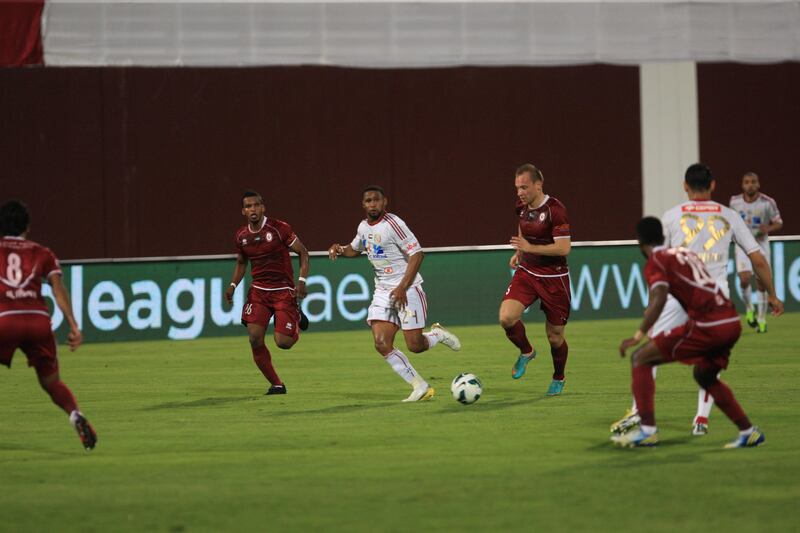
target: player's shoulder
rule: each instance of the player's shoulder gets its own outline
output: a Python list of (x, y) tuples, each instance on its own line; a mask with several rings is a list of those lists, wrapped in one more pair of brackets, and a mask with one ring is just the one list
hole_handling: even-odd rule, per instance
[(407, 223), (401, 218), (395, 214), (387, 212), (384, 216), (382, 220), (384, 222), (402, 239), (407, 238), (409, 230)]
[(566, 208), (565, 204), (556, 198), (552, 196), (548, 196), (548, 197), (545, 203), (551, 208), (555, 208), (559, 209), (566, 210)]
[(685, 206), (689, 204), (689, 202), (686, 202), (676, 205), (664, 212), (661, 218), (663, 222), (668, 222), (679, 218)]
[(731, 196), (729, 200), (729, 205), (736, 203), (741, 203), (743, 200), (743, 194), (739, 193), (741, 194), (736, 194)]
[(775, 199), (770, 196), (760, 192), (759, 194), (760, 198), (774, 206), (777, 206)]

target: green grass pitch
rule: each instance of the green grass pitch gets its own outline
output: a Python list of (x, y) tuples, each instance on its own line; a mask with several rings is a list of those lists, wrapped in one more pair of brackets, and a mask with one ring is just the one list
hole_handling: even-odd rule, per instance
[[(453, 328), (465, 347), (457, 354), (440, 345), (427, 354), (409, 355), (414, 365), (438, 390), (433, 402), (401, 404), (409, 390), (373, 350), (369, 331), (306, 334), (292, 351), (272, 350), (289, 395), (264, 397), (265, 383), (252, 361), (244, 330), (241, 337), (179, 342), (151, 342), (86, 345), (74, 353), (61, 350), (62, 374), (100, 435), (97, 450), (86, 454), (63, 413), (48, 401), (19, 352), (12, 371), (0, 370), (0, 484), (3, 496), (0, 531), (573, 531), (791, 531), (800, 524), (800, 427), (798, 417), (800, 313), (771, 319), (767, 336), (746, 329), (725, 375), (751, 419), (765, 430), (767, 445), (756, 449), (722, 450), (723, 444), (735, 437), (735, 427), (715, 408), (709, 436), (689, 435), (697, 394), (687, 366), (669, 365), (659, 371), (656, 406), (662, 444), (656, 449), (619, 450), (608, 444), (608, 427), (629, 405), (629, 363), (616, 355), (617, 342), (636, 328), (637, 320), (574, 322), (567, 327), (570, 353), (565, 394), (554, 399), (543, 396), (552, 370), (539, 313), (528, 319), (528, 332), (541, 353), (521, 381), (509, 378), (516, 354), (498, 326)], [(461, 406), (450, 397), (449, 381), (461, 371), (472, 371), (484, 381), (484, 397), (472, 406)]]

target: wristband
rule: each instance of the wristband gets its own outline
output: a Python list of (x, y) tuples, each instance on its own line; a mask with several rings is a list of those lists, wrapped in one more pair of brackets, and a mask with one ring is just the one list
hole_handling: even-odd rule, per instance
[(307, 281), (305, 277), (299, 276), (298, 279), (298, 281), (301, 281), (305, 283)]
[(231, 287), (236, 288), (237, 286), (237, 284), (232, 282), (230, 284)]
[(633, 336), (633, 339), (638, 342), (639, 341), (644, 337), (644, 333), (640, 330), (637, 330)]

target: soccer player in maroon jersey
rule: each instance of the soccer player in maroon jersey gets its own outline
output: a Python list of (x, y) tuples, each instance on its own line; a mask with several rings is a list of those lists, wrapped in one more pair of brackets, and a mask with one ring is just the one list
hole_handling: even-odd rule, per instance
[[(237, 252), (237, 259), (231, 282), (225, 293), (226, 300), (231, 304), (234, 290), (245, 275), (249, 260), (251, 266), (252, 282), (242, 313), (242, 322), (247, 328), (254, 361), (270, 384), (266, 395), (286, 394), (286, 387), (273, 367), (271, 355), (265, 344), (265, 333), (271, 319), (275, 316), (274, 341), (280, 349), (289, 349), (299, 340), (299, 331), (307, 328), (307, 320), (301, 313), (298, 301), (306, 296), (306, 280), (309, 269), (309, 253), (287, 222), (265, 216), (265, 208), (261, 195), (254, 191), (246, 191), (242, 198), (242, 214), (248, 222), (236, 232), (234, 239)], [(299, 256), (300, 272), (297, 285), (295, 285), (289, 250), (293, 251)]]
[(531, 164), (525, 164), (516, 169), (515, 182), (518, 197), (517, 214), (519, 218), (518, 235), (510, 238), (511, 245), (516, 251), (510, 261), (511, 268), (516, 270), (502, 301), (499, 312), (499, 320), (509, 339), (519, 350), (520, 354), (512, 369), (512, 378), (519, 379), (524, 375), (528, 362), (535, 358), (536, 351), (529, 342), (521, 318), (524, 310), (538, 299), (546, 318), (546, 333), (551, 349), (554, 371), (546, 395), (553, 396), (561, 394), (565, 383), (565, 368), (568, 355), (568, 345), (564, 336), (565, 326), (569, 317), (571, 296), (567, 258), (571, 248), (570, 229), (565, 206), (558, 200), (543, 192), (543, 176), (540, 170)]
[(58, 260), (51, 250), (26, 238), (29, 230), (30, 217), (26, 205), (13, 199), (0, 207), (0, 314), (0, 363), (10, 368), (15, 350), (19, 348), (27, 357), (28, 365), (34, 367), (41, 387), (49, 394), (53, 402), (67, 413), (86, 450), (94, 449), (97, 441), (96, 433), (79, 409), (72, 392), (60, 379), (55, 338), (52, 331), (49, 311), (41, 292), (42, 280), (47, 280), (51, 284), (56, 303), (70, 326), (67, 343), (73, 352), (82, 342), (82, 334), (74, 317), (69, 297), (62, 280), (62, 273)]
[[(655, 387), (652, 371), (653, 366), (677, 361), (694, 366), (693, 375), (698, 384), (712, 395), (717, 405), (739, 429), (739, 436), (725, 448), (755, 447), (764, 442), (764, 434), (751, 423), (727, 385), (719, 379), (720, 370), (727, 369), (730, 352), (742, 333), (737, 311), (718, 283), (708, 272), (704, 263), (694, 252), (682, 247), (670, 248), (663, 246), (664, 238), (661, 222), (655, 217), (644, 217), (637, 225), (637, 235), (640, 247), (647, 260), (644, 273), (649, 289), (649, 303), (640, 326), (633, 337), (623, 340), (618, 351), (623, 358), (627, 350), (639, 343), (657, 320), (670, 294), (678, 300), (689, 316), (689, 320), (680, 326), (662, 332), (634, 351), (631, 357), (632, 367), (632, 387), (641, 420), (639, 424), (626, 433), (610, 437), (613, 443), (625, 447), (653, 446), (658, 442), (654, 405)], [(783, 303), (772, 297), (773, 314), (777, 316), (783, 313)]]

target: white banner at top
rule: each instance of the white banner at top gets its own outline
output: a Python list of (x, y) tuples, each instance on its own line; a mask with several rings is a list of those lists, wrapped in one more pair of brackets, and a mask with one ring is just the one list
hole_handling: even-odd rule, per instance
[(323, 65), (381, 68), (477, 65), (544, 65), (598, 63), (631, 64), (665, 61), (724, 61), (757, 62), (800, 61), (800, 1), (765, 1), (555, 2), (449, 1), (425, 2), (369, 1), (365, 2), (185, 1), (132, 2), (50, 0), (43, 14), (43, 34), (46, 65), (234, 66)]

